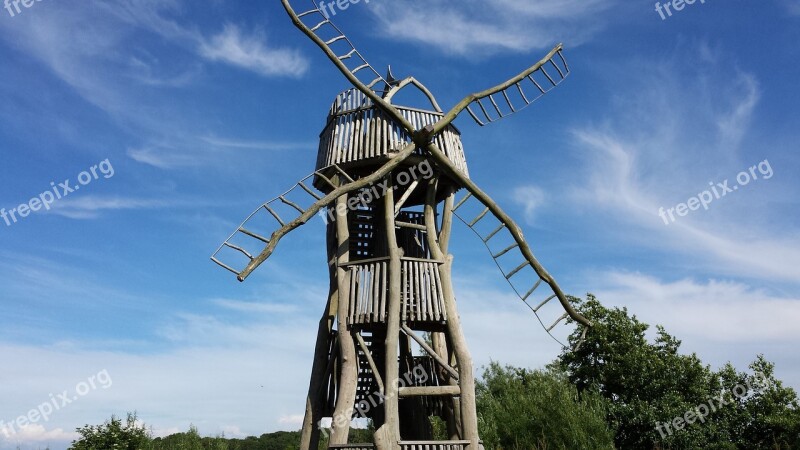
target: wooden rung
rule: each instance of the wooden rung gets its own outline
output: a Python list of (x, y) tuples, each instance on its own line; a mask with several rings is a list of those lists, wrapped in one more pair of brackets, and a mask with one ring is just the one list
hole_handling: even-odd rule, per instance
[(240, 273), (234, 269), (218, 260), (216, 257), (211, 257), (211, 260), (220, 266), (238, 276), (239, 276)]
[(542, 281), (541, 277), (537, 282), (525, 295), (522, 299), (524, 301), (526, 301), (529, 296), (539, 287)]
[(543, 65), (540, 69), (541, 71), (550, 82), (553, 86), (556, 86), (557, 84), (553, 79), (546, 71)]
[(493, 106), (497, 112), (499, 117), (502, 118), (504, 115), (502, 111), (500, 109), (498, 105), (493, 97), (493, 95), (490, 95), (489, 98)]
[(320, 200), (322, 197), (312, 190), (307, 186), (303, 183), (302, 182), (297, 184), (310, 195), (316, 199), (316, 200)]
[(553, 59), (549, 59), (551, 60), (549, 61), (558, 72), (562, 80), (565, 78), (565, 75), (555, 62), (554, 63)]
[(484, 239), (484, 243), (486, 243), (490, 240), (499, 232), (506, 226), (502, 223)]
[(399, 397), (430, 396), (457, 396), (461, 394), (461, 388), (457, 385), (447, 385), (445, 386), (434, 386), (412, 387), (400, 387), (398, 391)]
[(512, 112), (513, 113), (517, 111), (511, 101), (507, 93), (507, 90), (503, 90), (502, 93), (504, 97)]
[(554, 293), (553, 295), (549, 297), (544, 300), (535, 308), (534, 307), (534, 312), (538, 312), (539, 308), (540, 309), (546, 304), (554, 298), (557, 296)]
[(339, 165), (334, 164), (333, 167), (339, 174), (343, 176), (350, 182), (356, 181), (348, 175), (345, 171), (338, 166)]
[(395, 221), (395, 223), (398, 227), (409, 228), (415, 229), (423, 231), (427, 231), (427, 228), (423, 225), (399, 221)]
[(455, 211), (461, 207), (471, 196), (472, 198), (472, 193), (469, 193), (468, 191), (467, 195), (454, 206), (452, 210)]
[(298, 16), (296, 17), (300, 18), (304, 17), (304, 16), (316, 13), (320, 13), (319, 9), (313, 9), (315, 10), (311, 10), (298, 14)]
[(383, 78), (379, 76), (378, 77), (368, 84), (367, 87), (371, 89), (377, 84), (382, 81), (383, 81)]
[(351, 50), (351, 51), (344, 55), (340, 56), (338, 56), (338, 58), (340, 61), (351, 58), (356, 52), (356, 50), (355, 48)]
[(534, 85), (539, 89), (542, 94), (545, 94), (546, 92), (532, 76), (533, 75), (528, 75), (528, 79), (533, 82)]
[(527, 105), (531, 104), (531, 102), (527, 97), (524, 92), (520, 83), (517, 83), (516, 85), (519, 92), (521, 96)]
[(519, 247), (519, 246), (515, 241), (515, 243), (498, 253), (493, 255), (493, 258), (496, 259), (506, 254), (515, 248)]
[(529, 265), (529, 262), (525, 261), (506, 276), (507, 280), (511, 278), (528, 265)]
[(244, 254), (245, 255), (252, 261), (254, 258), (251, 254), (241, 247), (230, 243), (228, 242), (224, 242), (223, 245), (227, 247), (238, 251)]
[(324, 20), (313, 27), (311, 29), (312, 32), (316, 32), (317, 30), (323, 26), (328, 23), (330, 23), (330, 21), (326, 19), (327, 20)]
[(297, 210), (300, 214), (304, 213), (304, 211), (300, 206), (293, 202), (287, 199), (283, 196), (278, 197), (283, 203), (288, 205)]
[(361, 70), (366, 69), (364, 68), (368, 68), (371, 66), (367, 63), (357, 67), (350, 72), (353, 74), (354, 74)]
[(472, 227), (485, 216), (490, 211), (490, 207), (486, 207), (484, 211), (477, 216), (473, 221), (469, 223), (468, 227)]
[(342, 35), (339, 36), (334, 38), (324, 43), (329, 46), (331, 44), (337, 42), (341, 40), (346, 39), (346, 36)]
[(563, 64), (567, 74), (571, 73), (570, 72), (569, 66), (566, 60), (563, 55), (562, 51), (559, 50), (557, 53), (559, 56)]
[(471, 110), (470, 106), (466, 106), (468, 107), (466, 109), (471, 116), (480, 126), (484, 126), (485, 124), (484, 122), (479, 119), (475, 113)]
[(322, 173), (318, 171), (314, 173), (317, 176), (327, 183), (328, 185), (334, 189), (337, 189), (338, 187), (335, 183)]
[(281, 218), (270, 206), (265, 204), (265, 205), (262, 206), (281, 224), (281, 226), (285, 226), (285, 223)]
[(263, 242), (266, 244), (269, 244), (269, 240), (266, 238), (262, 236), (248, 230), (242, 227), (240, 227), (238, 231), (244, 234), (254, 238)]
[(478, 105), (481, 109), (483, 113), (489, 122), (493, 122), (494, 121), (488, 113), (483, 105), (480, 98), (477, 101)]
[(547, 332), (549, 332), (562, 321), (568, 317), (568, 313), (564, 313), (561, 317), (554, 322), (548, 329), (547, 327)]

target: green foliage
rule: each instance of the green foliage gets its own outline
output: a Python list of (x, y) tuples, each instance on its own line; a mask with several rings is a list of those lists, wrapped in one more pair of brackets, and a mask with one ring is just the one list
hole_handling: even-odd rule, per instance
[[(764, 390), (749, 389), (749, 394), (739, 399), (732, 393), (737, 386), (756, 386), (756, 376), (736, 372), (730, 364), (716, 373), (702, 363), (696, 355), (679, 354), (680, 342), (659, 326), (653, 343), (648, 342), (645, 334), (649, 327), (623, 309), (606, 309), (591, 294), (584, 303), (575, 297), (585, 315), (596, 324), (578, 350), (562, 352), (557, 364), (568, 373), (569, 380), (583, 393), (596, 393), (609, 401), (608, 422), (616, 430), (615, 443), (619, 449), (646, 449), (659, 448), (682, 449), (727, 449), (800, 448), (800, 423), (796, 393), (773, 378), (773, 366), (760, 357), (750, 366), (752, 370), (763, 373), (770, 387)], [(683, 424), (685, 419), (678, 420), (679, 429), (674, 425), (677, 418), (693, 418), (686, 412), (699, 412), (702, 404), (710, 410), (708, 416), (691, 424)], [(580, 337), (576, 332), (570, 339), (572, 346), (577, 345)], [(724, 395), (725, 401), (719, 402), (720, 395)]]
[(577, 389), (570, 383), (565, 375), (554, 370), (538, 371), (507, 367), (493, 363), (484, 371), (483, 380), (477, 384), (477, 397), (480, 433), (487, 449), (528, 450), (533, 448), (546, 449), (580, 449), (589, 450), (613, 448), (613, 433), (605, 422), (607, 402), (596, 394), (579, 395)]
[(136, 423), (136, 413), (129, 413), (124, 424), (122, 420), (114, 416), (108, 421), (101, 425), (95, 426), (87, 425), (76, 430), (80, 436), (78, 440), (72, 442), (71, 450), (138, 450), (145, 448), (149, 441), (149, 436), (144, 426)]

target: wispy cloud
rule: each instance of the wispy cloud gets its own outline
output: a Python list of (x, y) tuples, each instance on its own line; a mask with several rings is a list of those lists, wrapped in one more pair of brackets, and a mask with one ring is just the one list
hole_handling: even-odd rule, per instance
[(223, 308), (233, 311), (245, 313), (274, 314), (296, 313), (298, 309), (297, 305), (278, 303), (260, 303), (226, 299), (214, 299), (213, 303)]
[(636, 79), (614, 72), (626, 82), (627, 90), (616, 97), (605, 124), (579, 127), (572, 133), (585, 165), (581, 185), (574, 188), (571, 198), (583, 207), (588, 207), (621, 226), (609, 229), (608, 234), (619, 234), (618, 238), (656, 248), (669, 253), (695, 256), (692, 261), (702, 261), (711, 272), (721, 275), (755, 276), (794, 282), (800, 279), (800, 237), (796, 230), (785, 230), (765, 218), (778, 213), (772, 206), (794, 194), (777, 177), (717, 204), (710, 210), (683, 219), (666, 227), (657, 214), (660, 207), (673, 206), (707, 188), (709, 182), (724, 180), (773, 155), (767, 143), (753, 138), (751, 124), (759, 106), (760, 92), (759, 83), (753, 75), (736, 69), (729, 61), (701, 45), (694, 56), (699, 63), (691, 68), (680, 63), (687, 57), (685, 49), (675, 49), (680, 58), (634, 62), (625, 67), (626, 73), (636, 74)]
[(522, 186), (515, 188), (512, 194), (515, 202), (523, 207), (526, 221), (529, 224), (533, 224), (535, 220), (536, 214), (538, 209), (545, 204), (546, 198), (544, 191), (542, 189), (535, 186)]
[(672, 281), (663, 281), (651, 276), (638, 273), (610, 272), (597, 277), (598, 287), (595, 292), (603, 301), (610, 305), (626, 306), (650, 325), (664, 324), (672, 334), (715, 342), (758, 342), (781, 341), (794, 342), (800, 339), (800, 329), (795, 325), (800, 319), (800, 297), (782, 297), (762, 289), (757, 289), (740, 282), (713, 279), (703, 282), (687, 279)]
[(222, 148), (245, 149), (272, 151), (301, 149), (316, 148), (317, 144), (310, 142), (306, 143), (302, 142), (285, 142), (257, 141), (214, 137), (210, 136), (206, 136), (201, 139), (211, 145)]
[(253, 71), (266, 76), (282, 76), (286, 75), (297, 77), (306, 73), (309, 67), (309, 61), (297, 51), (267, 47), (266, 36), (263, 32), (256, 32), (250, 35), (246, 35), (235, 25), (228, 23), (220, 33), (201, 43), (200, 48), (200, 54), (211, 61), (220, 61)]
[[(551, 0), (532, 2), (522, 2), (511, 0), (467, 0), (456, 2), (441, 0), (411, 0), (398, 2), (375, 2), (370, 5), (371, 9), (381, 21), (385, 36), (434, 46), (446, 53), (464, 56), (473, 56), (502, 51), (522, 52), (550, 47), (554, 44), (554, 39), (569, 41), (573, 46), (582, 43), (602, 29), (605, 21), (603, 13), (619, 3), (614, 0), (571, 0), (567, 1)], [(445, 26), (431, 26), (431, 24), (448, 24)]]
[(127, 149), (126, 154), (135, 161), (161, 169), (173, 169), (185, 167), (193, 167), (211, 164), (231, 155), (231, 151), (267, 151), (274, 152), (301, 149), (316, 149), (316, 144), (309, 142), (299, 142), (256, 140), (251, 140), (231, 138), (221, 138), (212, 136), (183, 137), (174, 137), (170, 143), (163, 140), (141, 147)]
[(98, 217), (105, 211), (113, 211), (147, 209), (162, 208), (170, 205), (172, 203), (162, 200), (121, 197), (83, 196), (72, 199), (65, 199), (53, 206), (52, 213), (73, 219), (93, 219)]

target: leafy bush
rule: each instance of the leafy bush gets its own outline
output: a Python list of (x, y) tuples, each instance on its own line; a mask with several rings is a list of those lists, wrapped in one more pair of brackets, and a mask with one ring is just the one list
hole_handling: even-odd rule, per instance
[(565, 375), (554, 370), (538, 371), (507, 367), (493, 363), (484, 371), (483, 380), (477, 384), (477, 402), (479, 417), (480, 434), (487, 449), (502, 450), (559, 449), (580, 449), (584, 450), (613, 449), (613, 433), (605, 422), (607, 403), (597, 395), (588, 394), (581, 396)]

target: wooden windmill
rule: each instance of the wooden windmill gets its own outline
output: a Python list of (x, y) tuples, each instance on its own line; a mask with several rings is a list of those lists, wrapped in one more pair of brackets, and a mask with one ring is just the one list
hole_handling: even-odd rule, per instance
[[(504, 83), (480, 93), (470, 95), (445, 114), (427, 88), (413, 78), (382, 77), (312, 0), (313, 8), (297, 14), (288, 0), (281, 1), (295, 25), (319, 46), (354, 87), (336, 96), (321, 137), (316, 170), (281, 196), (260, 206), (220, 247), (211, 259), (243, 281), (271, 255), (284, 235), (321, 215), (326, 221), (330, 292), (319, 327), (303, 427), (301, 450), (317, 449), (322, 419), (332, 418), (330, 448), (360, 450), (477, 450), (482, 447), (479, 441), (472, 360), (461, 328), (451, 276), (452, 257), (448, 252), (454, 216), (478, 234), (518, 296), (531, 308), (548, 332), (560, 324), (592, 325), (572, 305), (551, 276), (535, 258), (519, 227), (492, 199), (470, 180), (459, 131), (451, 124), (464, 110), (482, 126), (526, 107), (562, 81), (570, 72), (559, 45), (532, 67)], [(352, 418), (371, 418), (376, 428), (374, 443), (348, 443), (348, 437)], [(405, 88), (419, 90), (431, 103), (427, 109), (392, 104), (393, 97)], [(448, 441), (432, 441), (430, 416), (439, 416), (447, 423)], [(550, 307), (561, 310), (550, 319), (541, 317)]]

